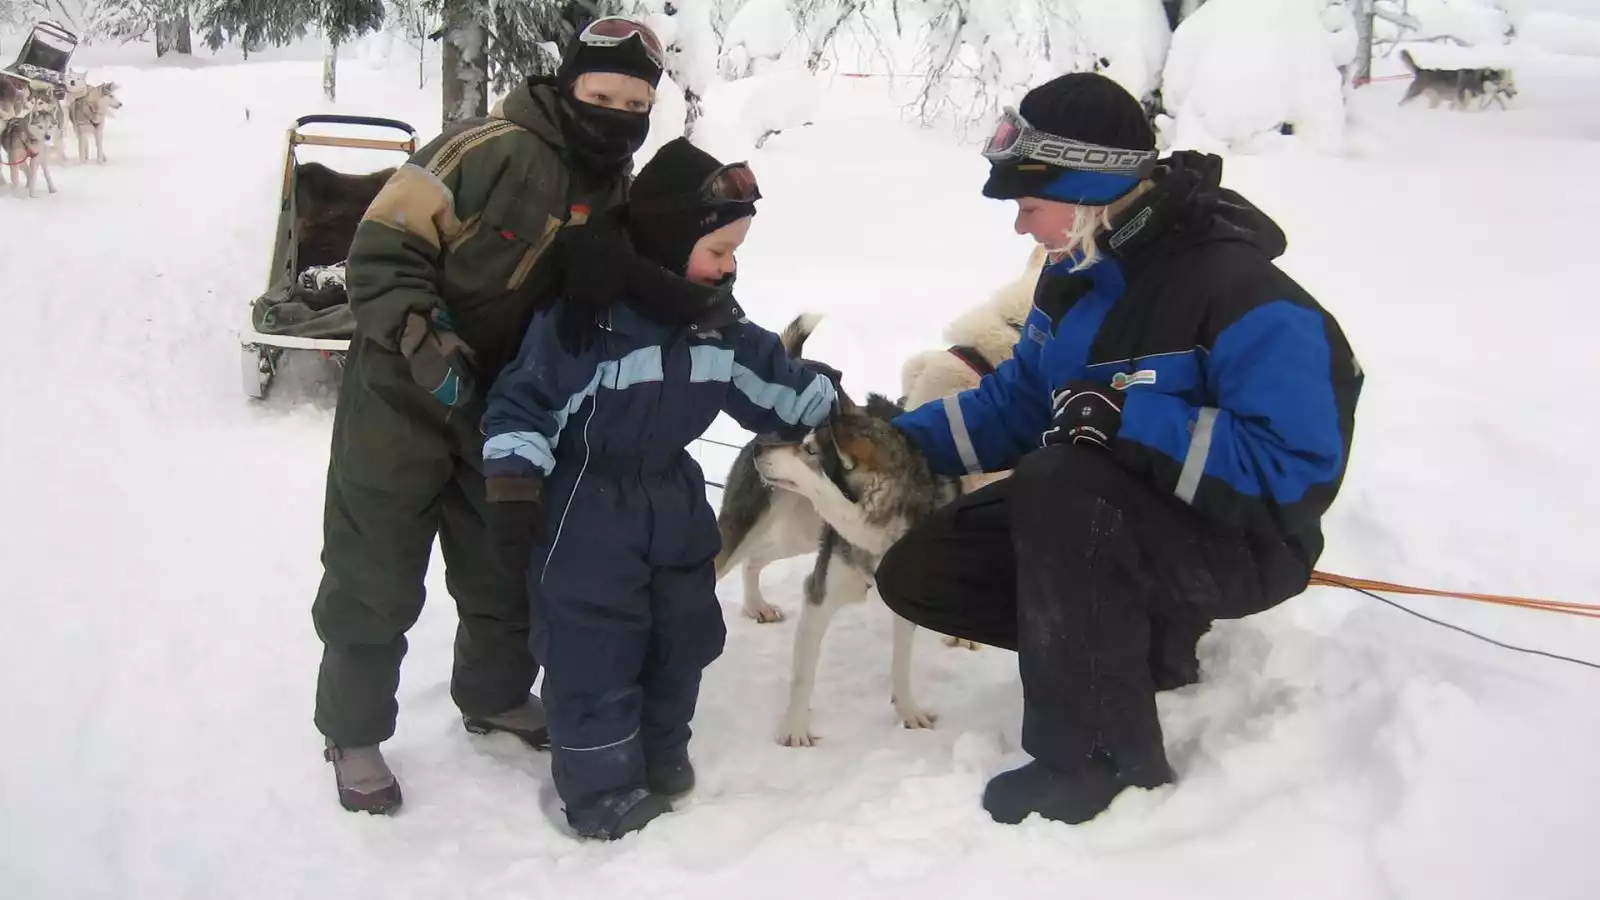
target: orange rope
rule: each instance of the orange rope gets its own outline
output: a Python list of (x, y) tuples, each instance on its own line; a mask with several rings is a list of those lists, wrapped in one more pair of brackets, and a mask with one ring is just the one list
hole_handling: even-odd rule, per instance
[(1410, 595), (1440, 597), (1554, 612), (1583, 617), (1600, 619), (1600, 605), (1575, 603), (1501, 595), (1446, 591), (1366, 579), (1355, 578), (1318, 571), (1313, 571), (1310, 585)]

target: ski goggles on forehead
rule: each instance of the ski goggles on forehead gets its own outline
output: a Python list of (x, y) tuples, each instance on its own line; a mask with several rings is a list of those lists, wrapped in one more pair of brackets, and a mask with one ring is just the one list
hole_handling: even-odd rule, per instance
[(653, 30), (639, 22), (621, 16), (611, 16), (598, 19), (588, 25), (578, 36), (579, 41), (586, 45), (600, 47), (613, 47), (633, 38), (638, 38), (646, 53), (657, 66), (665, 68), (665, 55), (662, 43)]
[(707, 177), (700, 188), (700, 200), (708, 205), (735, 203), (752, 203), (762, 197), (753, 171), (746, 162), (737, 162), (722, 166)]
[(1155, 167), (1157, 152), (1115, 148), (1073, 140), (1033, 128), (1014, 108), (1006, 107), (998, 124), (982, 151), (986, 159), (998, 163), (1028, 160), (1080, 171), (1129, 176), (1142, 179), (1148, 176)]

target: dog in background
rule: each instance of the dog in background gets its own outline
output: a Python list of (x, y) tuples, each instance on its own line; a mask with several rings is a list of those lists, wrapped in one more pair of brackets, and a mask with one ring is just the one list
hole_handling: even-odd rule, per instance
[(1492, 103), (1496, 103), (1503, 109), (1508, 109), (1506, 98), (1516, 98), (1517, 91), (1511, 70), (1487, 67), (1445, 70), (1424, 68), (1418, 65), (1408, 50), (1401, 50), (1401, 60), (1414, 76), (1411, 83), (1398, 105), (1406, 105), (1420, 96), (1427, 96), (1431, 108), (1437, 108), (1441, 102), (1449, 102), (1453, 109), (1466, 110), (1474, 102), (1480, 110)]
[(112, 110), (120, 109), (123, 103), (114, 95), (117, 88), (115, 81), (96, 85), (86, 85), (82, 93), (70, 99), (67, 118), (71, 121), (77, 140), (79, 161), (88, 161), (88, 141), (92, 134), (95, 145), (97, 162), (103, 164), (108, 161), (104, 151), (104, 130), (105, 122)]

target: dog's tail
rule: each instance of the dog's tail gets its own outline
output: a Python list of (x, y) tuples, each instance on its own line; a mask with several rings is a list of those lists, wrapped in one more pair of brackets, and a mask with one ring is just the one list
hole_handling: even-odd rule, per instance
[(1403, 49), (1400, 55), (1402, 61), (1414, 76), (1420, 71), (1420, 67), (1418, 66), (1408, 50)]
[(822, 319), (822, 314), (806, 313), (798, 316), (785, 328), (781, 335), (781, 342), (786, 352), (792, 359), (802, 355), (805, 342), (813, 332)]

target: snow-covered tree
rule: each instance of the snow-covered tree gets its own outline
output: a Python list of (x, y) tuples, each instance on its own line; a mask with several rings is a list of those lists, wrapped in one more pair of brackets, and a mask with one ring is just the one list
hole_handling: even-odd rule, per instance
[(0, 0), (0, 24), (6, 24), (26, 26), (41, 20), (53, 21), (80, 35), (84, 32), (93, 10), (93, 2), (82, 2), (78, 0)]
[(713, 85), (725, 80), (737, 80), (757, 73), (758, 69), (794, 49), (804, 53), (806, 65), (815, 72), (823, 61), (826, 50), (854, 17), (867, 6), (868, 0), (636, 0), (632, 2), (610, 0), (600, 5), (599, 13), (629, 15), (649, 22), (666, 46), (666, 76), (682, 91), (685, 101), (685, 134), (692, 137), (703, 108), (702, 99)]
[(116, 39), (124, 42), (144, 39), (154, 35), (156, 54), (159, 58), (173, 52), (187, 55), (192, 53), (192, 16), (198, 0), (99, 0), (94, 6), (89, 31), (90, 36)]
[(1162, 0), (914, 0), (901, 3), (902, 14), (918, 32), (922, 49), (916, 65), (923, 82), (914, 107), (923, 122), (947, 116), (961, 124), (988, 120), (999, 106), (1015, 103), (1029, 88), (1059, 74), (1076, 71), (1101, 71), (1151, 107), (1171, 34)]
[(386, 20), (392, 33), (398, 34), (417, 53), (418, 71), (418, 88), (425, 86), (427, 81), (426, 66), (427, 49), (430, 37), (440, 30), (440, 3), (436, 0), (386, 0)]
[(27, 21), (28, 13), (26, 8), (28, 4), (18, 0), (0, 0), (0, 29), (17, 29)]
[(382, 0), (316, 0), (318, 22), (327, 42), (323, 78), (324, 94), (330, 102), (336, 100), (336, 74), (338, 49), (342, 44), (383, 26), (385, 11)]
[[(1347, 0), (1344, 12), (1350, 28), (1353, 32), (1354, 48), (1351, 52), (1351, 61), (1343, 67), (1346, 84), (1354, 88), (1370, 82), (1373, 50), (1374, 21), (1376, 14), (1375, 0)], [(1325, 24), (1334, 27), (1334, 16), (1325, 13)], [(1339, 22), (1337, 26), (1342, 27), (1347, 23)]]
[(574, 22), (595, 5), (573, 0), (444, 0), (442, 11), (443, 120), (446, 124), (487, 113), (489, 88), (502, 93), (529, 76), (555, 72), (561, 52), (576, 32)]
[(269, 46), (280, 46), (304, 36), (308, 27), (315, 19), (315, 7), (312, 0), (201, 0), (199, 28), (204, 33), (206, 45), (215, 52), (230, 41), (238, 43), (247, 58), (250, 51)]

